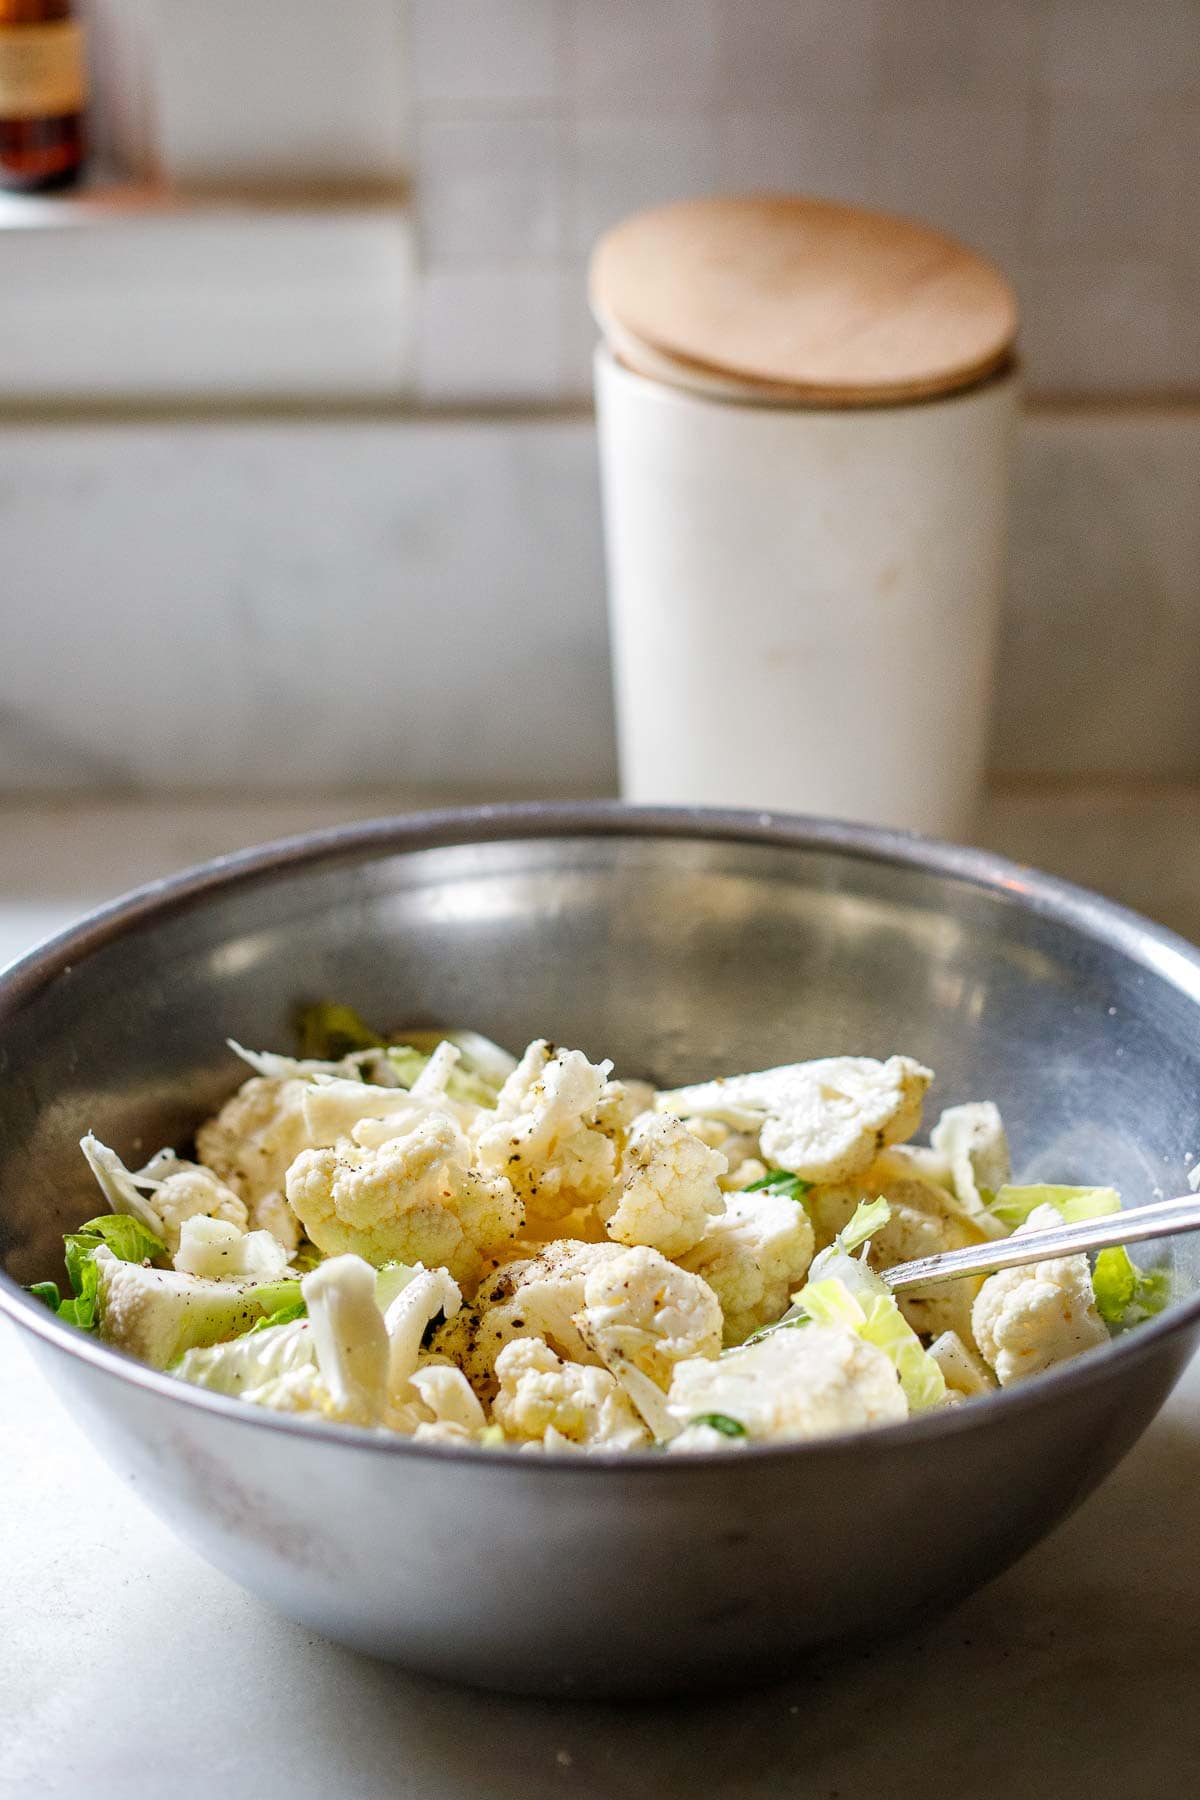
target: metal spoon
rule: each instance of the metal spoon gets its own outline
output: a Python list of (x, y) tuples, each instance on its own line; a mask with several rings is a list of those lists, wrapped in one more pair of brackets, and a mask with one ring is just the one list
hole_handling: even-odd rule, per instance
[(1077, 1223), (1058, 1225), (1033, 1232), (912, 1260), (878, 1272), (890, 1290), (900, 1291), (937, 1282), (994, 1272), (1005, 1268), (1036, 1263), (1043, 1260), (1200, 1230), (1200, 1194), (1193, 1194)]

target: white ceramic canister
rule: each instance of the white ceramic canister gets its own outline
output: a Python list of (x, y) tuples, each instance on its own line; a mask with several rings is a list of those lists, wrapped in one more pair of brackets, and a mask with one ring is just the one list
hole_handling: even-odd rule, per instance
[(955, 837), (969, 834), (984, 771), (1003, 557), (1015, 378), (1009, 366), (949, 393), (884, 404), (774, 402), (716, 396), (712, 360), (701, 370), (658, 350), (644, 359), (656, 374), (635, 371), (602, 343), (595, 369), (622, 795), (634, 802), (747, 806), (845, 817)]

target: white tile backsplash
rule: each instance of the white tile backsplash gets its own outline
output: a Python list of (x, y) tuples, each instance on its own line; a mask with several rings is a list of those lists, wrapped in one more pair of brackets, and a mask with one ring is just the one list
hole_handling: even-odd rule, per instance
[(1200, 768), (1200, 509), (1196, 502), (1196, 469), (1200, 461), (1200, 417), (1150, 416), (1140, 419), (1061, 418), (1031, 421), (1023, 433), (1014, 498), (1009, 584), (995, 716), (995, 763), (1007, 772), (1025, 773), (1098, 771), (1197, 776)]
[(863, 98), (875, 93), (878, 80), (879, 26), (883, 9), (894, 0), (748, 0), (723, 0), (719, 16), (722, 94), (729, 102), (758, 105)]
[(332, 9), (322, 0), (182, 0), (145, 0), (160, 169), (177, 186), (325, 184), (399, 178), (404, 168), (406, 100), (400, 12), (394, 0), (342, 0)]
[(703, 118), (667, 115), (648, 117), (581, 118), (574, 128), (574, 178), (572, 250), (586, 254), (600, 234), (629, 213), (655, 204), (711, 191), (718, 181), (718, 161), (712, 125)]
[(204, 401), (400, 396), (411, 375), (411, 321), (417, 292), (410, 221), (394, 204), (329, 209), (219, 203), (89, 217), (84, 207), (78, 223), (0, 232), (0, 391), (7, 400), (159, 400), (202, 397)]
[(763, 190), (817, 194), (830, 198), (865, 203), (876, 196), (877, 122), (875, 113), (865, 106), (813, 104), (766, 111), (738, 111), (721, 114), (716, 124), (716, 141), (722, 181), (732, 191)]
[(1030, 135), (1029, 107), (1017, 100), (1000, 106), (953, 98), (881, 107), (878, 117), (878, 155), (873, 196), (883, 208), (924, 219), (1003, 262), (1019, 252), (1023, 225)]
[(1084, 252), (1099, 244), (1112, 257), (1170, 253), (1182, 237), (1184, 194), (1195, 185), (1195, 163), (1188, 161), (1184, 118), (1177, 107), (1158, 102), (1136, 109), (1117, 101), (1063, 101), (1048, 115), (1039, 132), (1032, 180), (1034, 244), (1038, 250)]
[(5, 542), (5, 598), (11, 620), (0, 677), (0, 788), (293, 789), (388, 784), (568, 790), (613, 785), (613, 750), (592, 433), (582, 424), (328, 422), (15, 426), (0, 427), (0, 510)]
[(421, 285), (416, 352), (416, 389), (419, 397), (444, 401), (552, 400), (563, 392), (563, 347), (565, 307), (562, 275), (556, 267), (501, 263), (457, 268), (444, 266), (429, 269)]
[(560, 0), (410, 0), (410, 32), (414, 89), (419, 105), (541, 105), (559, 93)]
[(580, 109), (598, 111), (627, 107), (649, 111), (691, 111), (712, 102), (719, 91), (719, 30), (723, 0), (563, 0), (565, 17), (565, 73), (572, 96)]
[(1145, 260), (1090, 260), (1064, 257), (1034, 264), (1019, 272), (1017, 284), (1022, 313), (1021, 346), (1031, 388), (1116, 397), (1128, 391), (1159, 394), (1196, 385), (1197, 367), (1188, 350), (1186, 305), (1177, 276), (1162, 263)]
[(426, 119), (418, 126), (416, 178), (420, 195), (421, 250), (430, 263), (500, 259), (553, 259), (566, 243), (567, 172), (559, 148), (564, 127), (557, 118)]
[(1043, 84), (1049, 93), (1133, 101), (1147, 97), (1195, 94), (1200, 66), (1200, 10), (1192, 0), (1046, 0)]
[[(0, 515), (5, 547), (6, 652), (0, 664), (0, 788), (337, 789), (401, 782), (413, 786), (603, 791), (615, 781), (594, 430), (582, 419), (541, 419), (0, 425)], [(1195, 502), (1200, 412), (1104, 418), (1063, 413), (1024, 419), (1019, 434), (1006, 611), (994, 714), (994, 765), (1017, 775), (1121, 770), (1148, 775), (1200, 775), (1200, 511)]]
[[(1028, 379), (1035, 392), (1135, 396), (1151, 391), (1200, 392), (1192, 302), (1200, 245), (1200, 2), (1192, 0), (679, 0), (413, 0), (413, 99), (425, 144), (439, 126), (501, 112), (543, 127), (557, 120), (553, 174), (530, 167), (528, 139), (444, 138), (417, 179), (413, 203), (432, 264), (494, 261), (498, 240), (511, 230), (517, 256), (558, 261), (563, 293), (563, 398), (578, 393), (584, 331), (579, 269), (601, 231), (634, 209), (702, 191), (792, 188), (923, 217), (999, 260), (1030, 297)], [(563, 236), (552, 251), (546, 210), (535, 197), (551, 189), (563, 197)], [(541, 377), (528, 397), (545, 399)]]
[(1043, 0), (924, 0), (889, 0), (880, 12), (879, 72), (882, 95), (901, 101), (974, 98), (993, 104), (1002, 99), (1027, 97), (1035, 79), (1039, 18), (1044, 9)]

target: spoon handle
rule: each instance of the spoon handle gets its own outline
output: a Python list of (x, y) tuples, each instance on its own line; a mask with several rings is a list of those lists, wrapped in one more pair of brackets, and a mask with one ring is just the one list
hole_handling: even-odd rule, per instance
[(1039, 1261), (1200, 1230), (1200, 1194), (1193, 1194), (1077, 1223), (1056, 1226), (905, 1262), (879, 1272), (884, 1282), (893, 1291), (1035, 1263)]

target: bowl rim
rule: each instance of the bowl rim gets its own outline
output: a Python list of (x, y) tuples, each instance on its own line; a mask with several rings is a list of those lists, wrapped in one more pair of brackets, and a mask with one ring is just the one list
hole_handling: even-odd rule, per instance
[[(632, 806), (616, 801), (534, 802), (422, 810), (328, 827), (228, 853), (140, 886), (89, 912), (0, 969), (0, 1028), (79, 961), (142, 925), (186, 910), (212, 893), (263, 883), (304, 868), (490, 842), (604, 838), (730, 842), (819, 851), (949, 877), (1074, 928), (1148, 968), (1200, 1005), (1200, 948), (1136, 912), (1082, 887), (994, 853), (896, 829), (764, 810)], [(381, 1454), (532, 1472), (663, 1471), (664, 1460), (644, 1449), (519, 1457), (504, 1453), (480, 1457), (480, 1447), (417, 1443), (402, 1435), (274, 1412), (182, 1381), (61, 1322), (0, 1268), (0, 1312), (36, 1337), (112, 1378), (249, 1428), (273, 1430)], [(1200, 1321), (1200, 1291), (1098, 1349), (982, 1400), (825, 1438), (748, 1444), (733, 1456), (726, 1450), (695, 1452), (666, 1461), (668, 1468), (730, 1468), (794, 1457), (833, 1457), (873, 1445), (881, 1452), (971, 1431), (1107, 1380), (1109, 1373), (1144, 1362), (1162, 1343)]]

